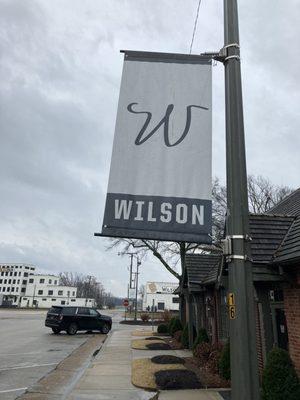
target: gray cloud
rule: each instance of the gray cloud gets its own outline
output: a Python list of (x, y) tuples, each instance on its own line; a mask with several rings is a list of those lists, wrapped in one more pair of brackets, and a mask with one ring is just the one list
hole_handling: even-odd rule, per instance
[[(106, 240), (92, 237), (94, 232), (100, 230), (103, 212), (122, 66), (121, 49), (178, 52), (188, 52), (190, 43), (197, 2), (192, 0), (183, 2), (167, 0), (96, 1), (64, 0), (0, 0), (1, 95), (0, 100), (0, 154), (1, 160), (0, 261), (30, 262), (47, 271), (73, 270), (95, 274), (114, 294), (125, 295), (126, 289), (128, 260), (105, 251)], [(265, 175), (276, 183), (298, 187), (300, 164), (298, 153), (300, 142), (298, 133), (299, 119), (299, 85), (298, 81), (299, 61), (299, 1), (295, 0), (285, 3), (275, 0), (270, 8), (269, 2), (240, 0), (240, 26), (248, 166), (248, 172)], [(220, 0), (202, 2), (194, 46), (194, 53), (210, 50), (218, 50), (223, 44), (222, 6)], [(224, 107), (223, 65), (214, 66), (213, 172), (225, 180)], [(173, 278), (150, 257), (142, 268), (141, 280), (154, 279), (168, 280)]]

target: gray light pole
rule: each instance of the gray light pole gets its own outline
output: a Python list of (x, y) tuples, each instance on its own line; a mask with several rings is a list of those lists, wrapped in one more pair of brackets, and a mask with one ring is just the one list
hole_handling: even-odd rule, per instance
[(237, 0), (224, 0), (224, 22), (225, 54), (224, 58), (225, 72), (226, 124), (226, 149), (227, 171), (227, 238), (231, 241), (232, 251), (229, 257), (229, 292), (230, 330), (231, 372), (232, 392), (232, 400), (259, 400), (259, 387), (255, 327), (254, 302), (249, 226), (247, 182), (244, 131), (240, 61)]
[(135, 284), (135, 314), (134, 319), (136, 322), (137, 318), (137, 307), (138, 291), (138, 279), (139, 271), (139, 267), (141, 264), (141, 263), (137, 257), (136, 275)]

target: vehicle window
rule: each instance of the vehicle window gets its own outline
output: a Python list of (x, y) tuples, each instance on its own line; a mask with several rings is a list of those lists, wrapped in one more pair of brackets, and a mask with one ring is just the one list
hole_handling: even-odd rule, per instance
[(66, 315), (74, 315), (76, 310), (76, 308), (71, 307), (67, 307), (63, 309), (63, 314)]
[(94, 316), (98, 316), (98, 314), (96, 310), (92, 309), (89, 310), (90, 314), (90, 315)]
[(83, 307), (79, 307), (77, 313), (77, 314), (86, 315), (90, 315), (89, 310), (88, 308)]
[(49, 313), (57, 314), (61, 314), (62, 310), (62, 308), (60, 307), (51, 307), (49, 311)]

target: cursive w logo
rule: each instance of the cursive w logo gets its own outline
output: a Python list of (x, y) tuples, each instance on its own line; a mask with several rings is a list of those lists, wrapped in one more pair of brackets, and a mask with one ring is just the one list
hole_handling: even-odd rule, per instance
[(134, 114), (146, 114), (147, 116), (146, 120), (143, 126), (135, 140), (135, 145), (140, 145), (147, 141), (163, 124), (164, 126), (164, 139), (166, 146), (171, 147), (175, 146), (182, 142), (187, 135), (189, 131), (191, 123), (191, 111), (192, 107), (199, 108), (204, 110), (208, 110), (208, 108), (196, 105), (189, 105), (186, 107), (187, 111), (186, 124), (183, 132), (181, 136), (175, 143), (171, 144), (169, 138), (169, 124), (170, 116), (174, 108), (174, 104), (168, 104), (165, 115), (151, 131), (143, 137), (144, 134), (150, 122), (152, 117), (152, 113), (148, 111), (137, 111), (133, 110), (133, 106), (139, 103), (130, 103), (127, 107), (128, 111)]

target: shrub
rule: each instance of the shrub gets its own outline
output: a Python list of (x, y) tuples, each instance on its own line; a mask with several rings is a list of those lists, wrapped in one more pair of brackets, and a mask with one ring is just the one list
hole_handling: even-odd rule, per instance
[(157, 330), (158, 333), (168, 333), (168, 325), (163, 323), (161, 324), (159, 324)]
[(176, 331), (174, 334), (174, 339), (178, 341), (179, 342), (181, 342), (182, 330), (178, 330), (180, 331)]
[(262, 383), (262, 400), (295, 400), (300, 399), (300, 383), (289, 355), (287, 351), (278, 348), (274, 348), (269, 352), (265, 368), (263, 372)]
[(168, 324), (169, 323), (171, 319), (171, 315), (172, 315), (170, 311), (168, 310), (164, 310), (164, 312), (163, 312), (161, 317), (164, 322), (164, 323)]
[(189, 333), (188, 324), (186, 324), (182, 332), (181, 339), (181, 343), (184, 348), (188, 348), (189, 346)]
[(229, 342), (227, 342), (224, 347), (221, 353), (219, 363), (219, 370), (220, 376), (227, 380), (230, 380), (231, 376), (230, 361), (230, 347)]
[(179, 318), (175, 318), (170, 321), (169, 329), (169, 333), (173, 336), (174, 336), (175, 332), (182, 330), (183, 330), (182, 324)]
[(210, 372), (214, 374), (218, 374), (219, 372), (219, 364), (221, 355), (223, 348), (223, 346), (219, 344), (214, 344), (216, 345), (211, 345), (209, 357), (206, 364), (206, 369), (210, 371)]
[(168, 328), (170, 335), (171, 333), (171, 331), (174, 323), (176, 319), (176, 317), (172, 317), (169, 322), (168, 324)]
[(144, 313), (140, 315), (141, 320), (144, 322), (148, 322), (150, 317), (149, 314), (145, 313)]
[(193, 349), (199, 344), (203, 343), (203, 342), (207, 343), (209, 342), (209, 338), (207, 332), (204, 328), (200, 329), (195, 341), (194, 340)]
[(197, 357), (200, 361), (203, 366), (206, 364), (209, 358), (211, 351), (211, 347), (209, 343), (203, 342), (202, 343), (196, 346), (193, 352), (195, 357)]

